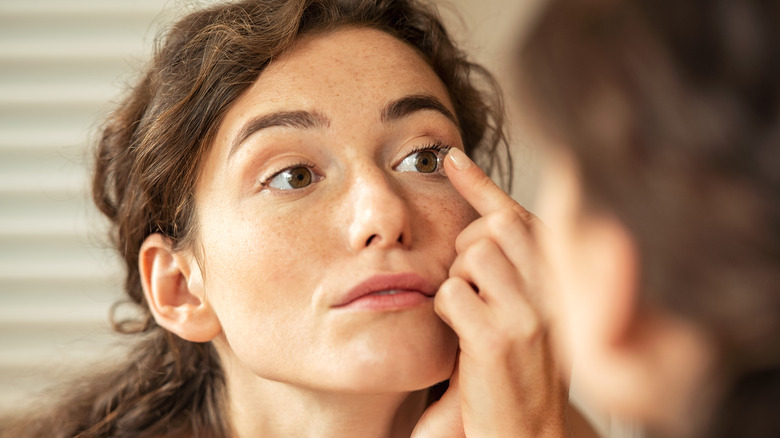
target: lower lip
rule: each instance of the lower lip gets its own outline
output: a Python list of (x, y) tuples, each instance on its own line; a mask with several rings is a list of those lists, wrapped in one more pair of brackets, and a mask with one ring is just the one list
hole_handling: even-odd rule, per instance
[(431, 301), (432, 297), (423, 294), (415, 291), (400, 291), (393, 294), (373, 294), (364, 296), (353, 301), (341, 307), (342, 309), (357, 310), (390, 311), (407, 309), (415, 307)]

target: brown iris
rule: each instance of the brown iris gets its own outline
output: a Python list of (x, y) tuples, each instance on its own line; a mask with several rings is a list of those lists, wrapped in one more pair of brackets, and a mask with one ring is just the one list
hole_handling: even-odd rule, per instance
[(436, 154), (431, 151), (420, 151), (415, 158), (414, 165), (417, 170), (422, 173), (431, 173), (436, 171), (438, 163)]
[(303, 188), (311, 184), (312, 178), (311, 170), (306, 167), (296, 167), (291, 169), (290, 169), (284, 173), (287, 182), (291, 188), (296, 189)]

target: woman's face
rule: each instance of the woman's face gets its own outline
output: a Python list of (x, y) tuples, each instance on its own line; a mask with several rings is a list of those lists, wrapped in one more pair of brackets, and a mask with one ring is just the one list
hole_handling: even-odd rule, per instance
[(196, 190), (197, 237), (206, 297), (223, 327), (217, 346), (239, 366), (262, 378), (322, 389), (359, 391), (418, 390), (450, 376), (458, 339), (434, 313), (432, 296), (446, 277), (455, 255), (454, 242), (457, 235), (476, 215), (441, 173), (442, 149), (463, 146), (446, 87), (416, 51), (386, 33), (369, 29), (349, 28), (326, 34), (302, 38), (292, 49), (273, 61), (248, 91), (228, 111), (206, 160)]

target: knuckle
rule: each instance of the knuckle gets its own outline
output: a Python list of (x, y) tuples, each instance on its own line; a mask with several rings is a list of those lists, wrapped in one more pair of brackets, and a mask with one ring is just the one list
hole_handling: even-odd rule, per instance
[(477, 343), (480, 351), (479, 354), (485, 358), (493, 360), (499, 360), (512, 354), (515, 349), (516, 342), (504, 331), (498, 330), (491, 326), (491, 329), (487, 329), (482, 332)]
[(463, 253), (468, 247), (469, 236), (470, 232), (470, 228), (467, 228), (463, 231), (456, 237), (455, 244), (455, 249), (457, 254)]
[[(461, 265), (462, 261), (462, 256), (455, 257), (455, 259), (449, 269), (448, 274), (449, 277), (458, 277), (461, 275), (462, 271)], [(442, 284), (442, 288), (446, 283), (450, 280), (445, 280), (445, 283)]]
[(535, 232), (545, 229), (545, 224), (534, 214), (527, 210), (519, 204), (514, 208), (515, 213), (530, 231)]
[(434, 312), (438, 315), (447, 315), (447, 310), (446, 306), (447, 302), (447, 294), (440, 289), (434, 298)]
[(443, 282), (439, 289), (437, 293), (435, 302), (442, 301), (446, 301), (452, 297), (455, 292), (455, 287), (456, 279), (450, 278)]
[(534, 343), (538, 340), (542, 339), (546, 335), (546, 330), (544, 326), (536, 315), (532, 313), (516, 327), (516, 334), (517, 340), (529, 344)]
[(435, 298), (434, 303), (435, 305), (438, 300), (442, 304), (450, 302), (457, 298), (457, 296), (463, 289), (465, 281), (459, 278), (449, 278), (443, 282), (438, 291)]
[(491, 189), (494, 184), (487, 174), (479, 168), (475, 166), (473, 169), (476, 175), (473, 181), (474, 187), (478, 193), (487, 190)]
[(479, 349), (479, 353), (484, 357), (497, 360), (530, 351), (535, 350), (536, 346), (541, 345), (546, 335), (546, 329), (536, 320), (528, 320), (521, 322), (513, 320), (510, 321), (494, 321), (490, 326), (485, 326), (479, 337), (479, 340), (474, 347)]
[(449, 306), (451, 301), (452, 293), (451, 289), (443, 286), (438, 292), (434, 298), (434, 311), (437, 315), (444, 316), (449, 314)]
[(458, 234), (455, 241), (456, 252), (460, 253), (464, 251), (475, 238), (483, 233), (485, 221), (485, 217), (480, 217), (471, 223)]
[(516, 204), (513, 209), (515, 214), (525, 222), (528, 223), (532, 222), (537, 219), (535, 215), (519, 204)]
[(490, 252), (491, 250), (491, 242), (487, 239), (482, 238), (476, 241), (466, 249), (460, 258), (462, 263), (468, 266), (474, 266), (484, 261)]
[(512, 209), (503, 209), (492, 214), (488, 220), (488, 228), (493, 236), (500, 236), (509, 229), (524, 228), (524, 223), (521, 217), (516, 214)]

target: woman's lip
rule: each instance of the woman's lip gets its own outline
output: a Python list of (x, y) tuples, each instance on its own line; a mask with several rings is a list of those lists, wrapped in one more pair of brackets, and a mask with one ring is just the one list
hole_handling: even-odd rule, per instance
[[(388, 304), (414, 301), (409, 299), (408, 293), (413, 293), (421, 298), (429, 298), (434, 296), (436, 292), (436, 287), (423, 277), (415, 273), (401, 273), (397, 274), (385, 274), (372, 276), (358, 284), (341, 297), (339, 297), (333, 307), (338, 308), (343, 307), (347, 307), (364, 298), (372, 298), (366, 301), (380, 302), (387, 302)], [(378, 294), (387, 291), (398, 291), (398, 293), (390, 294)]]

